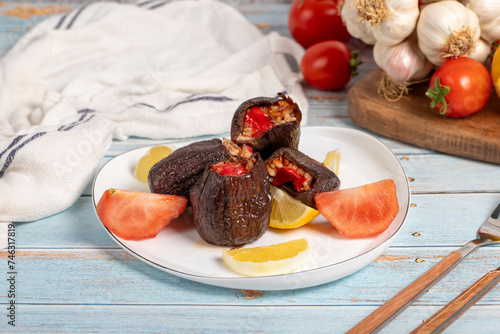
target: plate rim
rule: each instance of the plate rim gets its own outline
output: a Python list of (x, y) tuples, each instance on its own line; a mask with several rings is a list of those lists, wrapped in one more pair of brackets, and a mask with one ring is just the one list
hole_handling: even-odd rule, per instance
[[(405, 180), (406, 192), (408, 203), (405, 207), (401, 223), (395, 231), (382, 242), (355, 256), (333, 264), (324, 265), (320, 267), (307, 269), (285, 274), (251, 277), (244, 276), (238, 277), (217, 277), (190, 273), (167, 267), (143, 256), (131, 249), (126, 245), (103, 224), (97, 214), (96, 208), (95, 185), (100, 173), (110, 162), (119, 157), (137, 150), (143, 150), (160, 144), (154, 144), (138, 147), (121, 153), (113, 157), (98, 169), (92, 183), (91, 194), (93, 210), (95, 215), (101, 226), (114, 241), (123, 249), (138, 259), (160, 270), (182, 278), (187, 279), (201, 283), (228, 288), (232, 288), (247, 289), (235, 286), (250, 281), (259, 284), (271, 279), (276, 280), (281, 278), (309, 274), (344, 265), (352, 260), (368, 256), (377, 249), (381, 249), (380, 255), (388, 248), (399, 234), (408, 216), (411, 200), (411, 191), (407, 175), (401, 163), (396, 157), (395, 153), (381, 140), (373, 135), (357, 129), (334, 126), (301, 126), (301, 130), (306, 129), (329, 130), (351, 132), (365, 137), (374, 140), (393, 156)], [(199, 139), (186, 138), (173, 141), (165, 140), (165, 144), (185, 143), (189, 143), (212, 138), (222, 138), (227, 134), (219, 134), (221, 135), (204, 136)], [(289, 288), (283, 287), (277, 289), (269, 288), (260, 288), (260, 290), (287, 290), (304, 288), (334, 281), (350, 275), (364, 268), (366, 264), (360, 268), (339, 278), (328, 280), (321, 283)], [(228, 284), (235, 281), (240, 284)]]

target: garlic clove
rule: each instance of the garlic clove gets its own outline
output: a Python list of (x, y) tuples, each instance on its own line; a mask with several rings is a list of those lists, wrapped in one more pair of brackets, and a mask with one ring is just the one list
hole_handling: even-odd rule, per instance
[(477, 46), (475, 50), (470, 56), (472, 58), (477, 60), (482, 63), (485, 63), (491, 51), (491, 47), (489, 43), (482, 39), (480, 39)]

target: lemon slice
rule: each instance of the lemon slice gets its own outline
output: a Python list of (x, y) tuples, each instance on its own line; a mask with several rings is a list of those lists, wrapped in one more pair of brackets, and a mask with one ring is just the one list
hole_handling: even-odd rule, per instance
[(335, 149), (337, 150), (329, 151), (326, 155), (325, 159), (323, 162), (324, 165), (332, 171), (338, 176), (339, 174), (341, 156), (340, 149)]
[(139, 161), (136, 166), (135, 173), (135, 177), (143, 182), (147, 182), (147, 179), (149, 171), (154, 164), (171, 154), (177, 147), (170, 145), (159, 145), (151, 148)]
[(284, 191), (271, 185), (272, 203), (272, 209), (270, 223), (271, 227), (283, 229), (291, 229), (300, 227), (308, 223), (318, 215), (320, 212), (312, 208), (293, 198)]
[(252, 277), (285, 274), (295, 271), (304, 265), (306, 261), (309, 248), (307, 241), (302, 238), (268, 246), (251, 248), (242, 248), (223, 251), (222, 256), (223, 260), (229, 268), (238, 273), (243, 275)]

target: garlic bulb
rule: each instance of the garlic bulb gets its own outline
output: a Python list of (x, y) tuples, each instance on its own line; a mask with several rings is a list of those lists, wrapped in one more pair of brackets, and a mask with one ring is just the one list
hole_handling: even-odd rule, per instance
[(433, 67), (432, 63), (430, 63), (420, 50), (418, 46), (416, 33), (413, 33), (401, 43), (394, 46), (389, 46), (378, 42), (374, 45), (373, 52), (375, 62), (380, 68), (384, 70), (382, 77), (378, 84), (378, 93), (383, 94), (386, 99), (390, 101), (397, 101), (409, 92), (408, 86), (418, 82), (429, 74)]
[(374, 45), (373, 52), (374, 60), (379, 67), (386, 72), (389, 77), (395, 82), (402, 83), (407, 83), (413, 80), (419, 80), (425, 78), (430, 72), (433, 66), (426, 58), (424, 54), (419, 49), (417, 41), (416, 34), (412, 34), (401, 43), (394, 46), (389, 46), (378, 42)]
[(372, 41), (368, 44), (374, 44), (373, 38), (378, 42), (389, 45), (395, 45), (401, 42), (412, 33), (416, 25), (419, 15), (418, 0), (346, 0), (342, 8), (341, 14), (346, 24), (347, 29), (352, 36), (362, 39), (367, 44), (366, 40)]
[(500, 39), (500, 2), (497, 0), (462, 0), (461, 2), (468, 8), (474, 12), (478, 17), (479, 23), (481, 30), (481, 37), (487, 41), (495, 41)]
[(350, 35), (361, 40), (365, 43), (371, 45), (375, 44), (376, 40), (367, 22), (363, 22), (359, 19), (358, 12), (354, 5), (357, 0), (346, 0), (344, 4), (342, 5), (341, 16), (343, 20)]
[(459, 2), (450, 0), (436, 2), (423, 7), (417, 26), (418, 44), (421, 50), (430, 62), (438, 66), (442, 65), (448, 57), (469, 56), (474, 53), (479, 42), (480, 36), (480, 30), (478, 18), (476, 14)]

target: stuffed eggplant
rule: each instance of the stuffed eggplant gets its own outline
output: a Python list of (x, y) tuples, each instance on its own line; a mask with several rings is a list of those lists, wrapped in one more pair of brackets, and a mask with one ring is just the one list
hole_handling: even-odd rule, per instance
[(240, 246), (258, 239), (266, 232), (269, 226), (271, 210), (271, 197), (269, 180), (264, 162), (259, 153), (255, 153), (252, 158), (246, 159), (239, 156), (233, 156), (207, 167), (202, 177), (192, 189), (190, 196), (196, 230), (202, 239), (209, 243), (222, 246)]
[(294, 198), (309, 206), (316, 208), (314, 197), (317, 193), (333, 191), (340, 189), (340, 181), (336, 174), (321, 163), (311, 158), (298, 150), (291, 148), (281, 148), (272, 154), (266, 161), (266, 168), (272, 184), (279, 187), (284, 190)]
[(277, 149), (281, 147), (288, 147), (297, 148), (299, 143), (300, 135), (300, 123), (302, 118), (302, 114), (298, 106), (291, 98), (279, 93), (277, 98), (257, 97), (244, 102), (238, 107), (233, 117), (231, 127), (231, 137), (232, 141), (238, 144), (248, 144), (252, 146), (255, 151), (260, 152), (261, 156), (265, 159), (269, 156)]
[(151, 192), (156, 193), (172, 195), (176, 195), (188, 197), (191, 188), (202, 175), (207, 165), (227, 158), (231, 155), (223, 144), (222, 140), (216, 138), (214, 139), (196, 142), (176, 150), (171, 154), (154, 165), (153, 165), (148, 174), (148, 182)]

